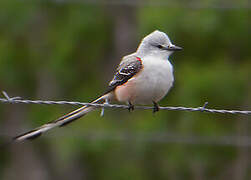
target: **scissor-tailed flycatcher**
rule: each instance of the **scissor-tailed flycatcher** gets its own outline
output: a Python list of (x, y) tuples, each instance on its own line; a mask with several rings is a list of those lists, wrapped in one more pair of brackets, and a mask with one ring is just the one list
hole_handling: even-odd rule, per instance
[[(135, 53), (123, 57), (112, 80), (109, 84), (108, 89), (102, 96), (92, 102), (93, 103), (104, 103), (112, 100), (116, 100), (120, 102), (127, 102), (129, 105), (129, 110), (133, 110), (133, 104), (147, 104), (154, 103), (154, 112), (158, 111), (158, 107), (157, 102), (161, 100), (168, 92), (172, 85), (174, 80), (173, 73), (173, 67), (167, 58), (175, 51), (183, 49), (172, 44), (168, 36), (164, 33), (156, 30), (143, 39)], [(43, 133), (55, 127), (60, 127), (72, 122), (77, 119), (98, 108), (93, 106), (84, 106), (44, 125), (14, 138), (15, 141), (21, 141), (27, 139), (33, 139), (39, 136)]]

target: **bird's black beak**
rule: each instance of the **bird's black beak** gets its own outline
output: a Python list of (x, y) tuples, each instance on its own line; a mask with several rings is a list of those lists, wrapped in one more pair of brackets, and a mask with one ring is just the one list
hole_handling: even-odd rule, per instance
[(179, 51), (183, 49), (183, 48), (180, 47), (175, 45), (170, 45), (172, 46), (168, 46), (164, 48), (165, 50), (172, 51)]

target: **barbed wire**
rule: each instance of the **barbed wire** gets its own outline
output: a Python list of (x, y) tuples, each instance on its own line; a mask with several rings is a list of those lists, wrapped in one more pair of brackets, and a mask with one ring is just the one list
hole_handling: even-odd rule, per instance
[[(4, 98), (0, 98), (0, 102), (4, 103), (15, 104), (35, 104), (54, 105), (82, 105), (99, 107), (106, 108), (114, 108), (127, 109), (130, 107), (126, 105), (113, 104), (111, 104), (103, 103), (105, 104), (87, 103), (83, 102), (65, 101), (58, 101), (38, 100), (29, 100), (23, 99), (20, 97), (9, 97), (9, 95), (4, 91), (2, 91)], [(230, 114), (250, 115), (251, 111), (245, 110), (238, 110), (210, 109), (205, 107), (209, 104), (206, 101), (203, 106), (192, 108), (194, 107), (183, 107), (179, 106), (173, 107), (169, 106), (165, 107), (159, 107), (159, 110), (180, 111), (201, 112), (213, 113)], [(135, 106), (134, 109), (139, 109), (146, 110), (153, 109), (153, 107), (147, 106)]]

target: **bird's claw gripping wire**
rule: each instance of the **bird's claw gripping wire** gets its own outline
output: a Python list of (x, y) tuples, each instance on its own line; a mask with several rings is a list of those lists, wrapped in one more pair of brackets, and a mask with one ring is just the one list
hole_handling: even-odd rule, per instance
[(159, 109), (159, 105), (155, 102), (153, 100), (153, 113), (154, 113), (158, 112), (160, 108)]
[(128, 102), (128, 111), (130, 112), (134, 110), (134, 105), (130, 102)]

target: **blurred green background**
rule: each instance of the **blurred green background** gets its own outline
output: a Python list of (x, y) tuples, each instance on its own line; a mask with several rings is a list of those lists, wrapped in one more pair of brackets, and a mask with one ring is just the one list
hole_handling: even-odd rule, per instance
[[(175, 84), (169, 94), (159, 104), (163, 106), (178, 106), (197, 107), (203, 105), (205, 101), (209, 102), (208, 108), (251, 110), (251, 13), (249, 1), (194, 1), (190, 3), (185, 1), (75, 1), (53, 0), (48, 1), (2, 0), (0, 4), (0, 90), (6, 90), (10, 96), (20, 96), (26, 99), (63, 100), (89, 102), (102, 93), (110, 80), (121, 57), (135, 51), (141, 39), (146, 35), (157, 29), (166, 32), (174, 43), (184, 48), (182, 52), (173, 54), (170, 59), (175, 71)], [(161, 111), (153, 115), (150, 110), (136, 110), (132, 113), (119, 109), (106, 109), (104, 118), (99, 116), (99, 110), (64, 128), (58, 128), (33, 141), (0, 148), (0, 179), (14, 180), (67, 179), (105, 179), (109, 180), (126, 179), (211, 179), (251, 179), (251, 162), (250, 141), (251, 127), (250, 116), (212, 114), (196, 112)], [(54, 119), (77, 107), (62, 105), (14, 105), (0, 104), (0, 136), (3, 141)]]

